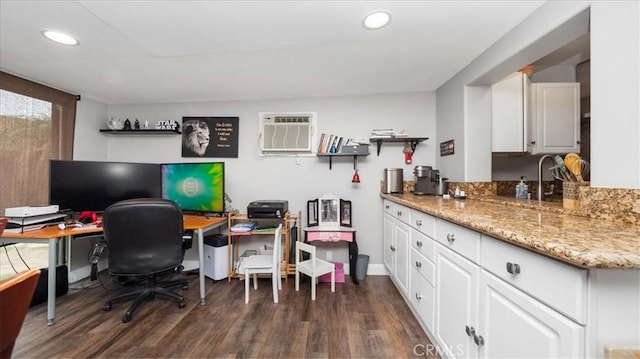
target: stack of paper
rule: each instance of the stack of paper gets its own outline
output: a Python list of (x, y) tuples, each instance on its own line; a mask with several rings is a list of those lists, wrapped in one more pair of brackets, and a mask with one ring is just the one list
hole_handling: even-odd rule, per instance
[(238, 223), (233, 225), (230, 229), (231, 232), (249, 232), (253, 230), (256, 226), (256, 222), (241, 222), (243, 223)]

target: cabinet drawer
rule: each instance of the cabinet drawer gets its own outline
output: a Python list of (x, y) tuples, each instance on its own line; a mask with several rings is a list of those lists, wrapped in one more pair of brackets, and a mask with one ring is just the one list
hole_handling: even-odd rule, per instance
[(482, 240), (481, 263), (484, 268), (509, 283), (577, 321), (582, 324), (586, 324), (586, 306), (587, 270), (575, 267), (485, 235)]
[(432, 238), (435, 238), (435, 225), (436, 221), (434, 216), (412, 209), (411, 214), (412, 223), (410, 225), (418, 230), (423, 233)]
[(411, 225), (411, 209), (402, 205), (386, 200), (384, 200), (383, 207), (384, 211), (389, 214), (403, 222)]
[(411, 275), (411, 293), (409, 293), (411, 303), (417, 313), (420, 319), (433, 334), (435, 322), (435, 290), (433, 285), (429, 284), (413, 267)]
[(411, 266), (413, 267), (414, 273), (417, 272), (427, 280), (431, 285), (435, 285), (435, 267), (433, 262), (418, 252), (416, 249), (412, 248), (411, 251)]
[(389, 214), (393, 216), (395, 216), (396, 210), (396, 204), (386, 199), (384, 199), (383, 202), (383, 208), (384, 212)]
[(480, 243), (481, 237), (480, 233), (438, 218), (436, 221), (436, 240), (452, 250), (476, 263), (479, 261)]
[(424, 234), (413, 228), (411, 230), (411, 243), (412, 247), (423, 255), (434, 263), (435, 259), (435, 242), (430, 238)]

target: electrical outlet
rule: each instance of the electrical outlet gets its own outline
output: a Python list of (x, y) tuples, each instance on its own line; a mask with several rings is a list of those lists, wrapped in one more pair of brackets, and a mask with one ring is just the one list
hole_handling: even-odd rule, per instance
[(330, 261), (331, 259), (332, 261), (332, 251), (327, 251), (326, 254), (326, 259)]
[(640, 213), (640, 199), (636, 200), (634, 205), (632, 209), (632, 211), (636, 213)]

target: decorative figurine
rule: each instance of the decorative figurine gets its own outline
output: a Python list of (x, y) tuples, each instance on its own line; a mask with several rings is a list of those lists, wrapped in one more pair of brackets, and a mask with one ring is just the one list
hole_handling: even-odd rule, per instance
[(124, 130), (129, 130), (133, 129), (131, 127), (131, 123), (129, 119), (127, 118), (124, 123)]
[(134, 123), (134, 128), (137, 130), (141, 129), (140, 128), (140, 124), (138, 119), (136, 119)]
[(146, 120), (144, 122), (144, 129), (149, 129), (149, 122), (150, 121)]

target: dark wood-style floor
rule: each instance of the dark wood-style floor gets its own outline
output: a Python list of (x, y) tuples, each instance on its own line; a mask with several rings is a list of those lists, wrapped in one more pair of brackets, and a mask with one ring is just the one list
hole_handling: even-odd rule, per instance
[(13, 358), (313, 358), (385, 358), (426, 357), (424, 349), (430, 342), (389, 278), (385, 276), (369, 276), (356, 287), (348, 278), (346, 284), (336, 284), (336, 293), (331, 293), (329, 283), (319, 283), (316, 302), (310, 300), (310, 280), (301, 283), (301, 292), (295, 292), (293, 276), (283, 283), (279, 304), (273, 304), (269, 279), (260, 279), (257, 292), (251, 289), (249, 304), (244, 304), (244, 282), (239, 280), (215, 282), (207, 278), (207, 303), (203, 306), (199, 304), (199, 290), (197, 276), (189, 276), (190, 289), (183, 291), (188, 306), (180, 310), (175, 302), (159, 298), (142, 304), (134, 314), (131, 322), (125, 324), (120, 321), (131, 301), (115, 303), (109, 312), (103, 310), (103, 298), (113, 293), (105, 288), (117, 288), (103, 271), (100, 275), (103, 286), (97, 281), (80, 283), (88, 288), (70, 290), (68, 294), (57, 299), (55, 326), (46, 326), (46, 302), (30, 309), (13, 352)]

